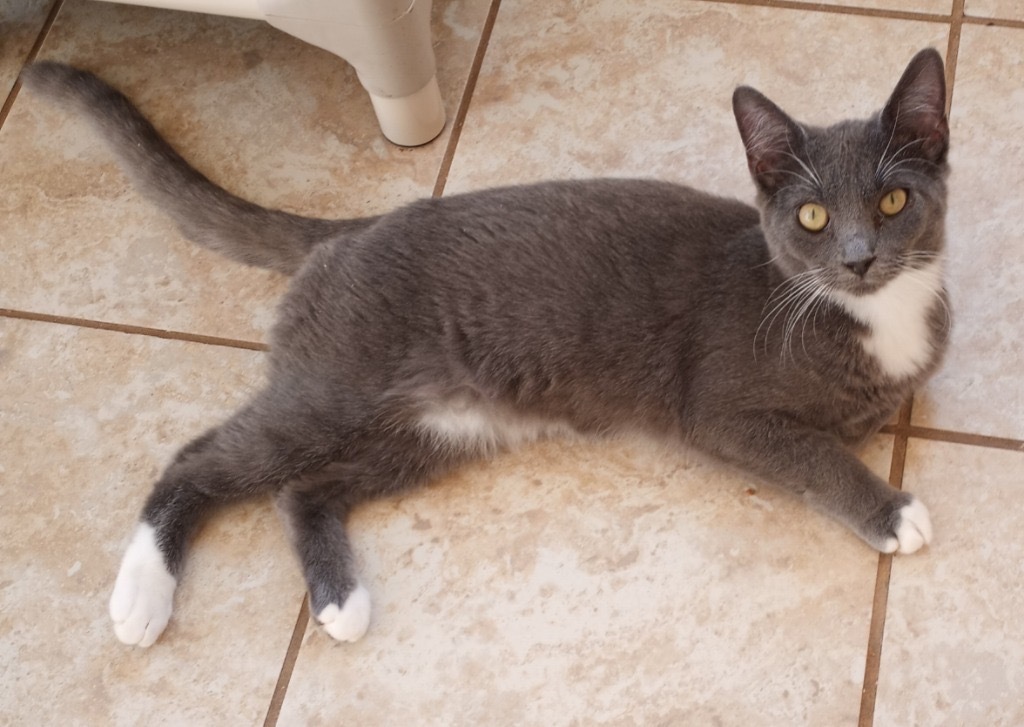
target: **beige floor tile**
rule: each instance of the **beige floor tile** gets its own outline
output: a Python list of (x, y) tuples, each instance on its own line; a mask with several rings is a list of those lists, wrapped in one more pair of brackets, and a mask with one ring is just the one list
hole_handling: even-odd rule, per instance
[(962, 33), (951, 117), (952, 133), (948, 278), (953, 299), (954, 322), (952, 346), (945, 366), (916, 401), (914, 421), (918, 424), (1004, 437), (1024, 438), (1024, 223), (1019, 212), (1024, 192), (1024, 30), (965, 26)]
[(1024, 594), (1021, 565), (1024, 560), (1024, 514), (1018, 505), (1024, 492), (1020, 476), (1024, 466), (1024, 453), (979, 449), (964, 446), (912, 441), (909, 449), (905, 482), (930, 504), (936, 530), (933, 545), (918, 557), (896, 559), (892, 573), (875, 724), (930, 727), (972, 725), (1015, 727), (1024, 723), (1024, 622), (1019, 613)]
[[(419, 149), (401, 149), (387, 143), (379, 133), (369, 102), (348, 64), (260, 22), (76, 0), (67, 1), (41, 57), (68, 60), (96, 71), (128, 93), (194, 164), (230, 189), (261, 203), (319, 216), (350, 216), (378, 212), (431, 193), (449, 133)], [(87, 125), (25, 93), (19, 98), (0, 135), (0, 162), (6, 190), (0, 208), (5, 219), (4, 258), (6, 276), (0, 306), (246, 339), (261, 339), (268, 327), (285, 281), (270, 273), (245, 269), (182, 241), (167, 220), (135, 194)], [(484, 0), (436, 3), (434, 27), (442, 88), (450, 118), (455, 114), (487, 8)]]
[(132, 725), (145, 724), (256, 724), (266, 711), (300, 605), (303, 587), (276, 517), (268, 505), (247, 505), (220, 515), (201, 530), (177, 600), (177, 611), (162, 639), (149, 650), (127, 648), (116, 641), (105, 610), (122, 551), (155, 475), (180, 445), (223, 417), (261, 380), (261, 355), (250, 352), (0, 318), (0, 439), (2, 443), (0, 530), (4, 533), (0, 578), (0, 724)]
[(29, 52), (41, 31), (53, 0), (0, 0), (0, 99), (6, 99)]
[(965, 0), (965, 15), (970, 16), (1024, 21), (1024, 4), (1017, 0)]
[[(361, 571), (376, 605), (369, 633), (359, 644), (334, 644), (319, 629), (308, 630), (283, 707), (281, 725), (461, 725), (852, 724), (857, 718), (877, 557), (852, 535), (780, 491), (752, 490), (743, 478), (638, 442), (550, 443), (472, 467), (423, 492), (368, 506), (355, 514), (351, 528)], [(879, 436), (869, 449), (868, 460), (878, 472), (887, 472), (891, 440)]]
[[(924, 46), (946, 47), (947, 29), (942, 25), (826, 13), (671, 0), (651, 0), (635, 3), (582, 4), (565, 2), (543, 5), (516, 3), (502, 5), (449, 178), (447, 193), (507, 182), (527, 182), (551, 178), (597, 176), (650, 176), (694, 185), (716, 193), (753, 200), (753, 188), (730, 106), (735, 85), (754, 85), (799, 119), (820, 124), (872, 113), (884, 104), (913, 53)], [(837, 37), (851, 38), (849, 43), (835, 43)]]

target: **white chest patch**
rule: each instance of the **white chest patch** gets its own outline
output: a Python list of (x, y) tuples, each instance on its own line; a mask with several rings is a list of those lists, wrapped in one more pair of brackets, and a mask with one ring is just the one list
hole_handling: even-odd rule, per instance
[(836, 293), (836, 300), (854, 317), (868, 327), (868, 333), (861, 339), (865, 351), (876, 359), (886, 373), (895, 378), (903, 378), (917, 373), (931, 358), (933, 351), (928, 318), (933, 307), (939, 303), (938, 297), (942, 290), (942, 261), (938, 260), (922, 268), (904, 272), (875, 293), (865, 296), (855, 296), (845, 293)]

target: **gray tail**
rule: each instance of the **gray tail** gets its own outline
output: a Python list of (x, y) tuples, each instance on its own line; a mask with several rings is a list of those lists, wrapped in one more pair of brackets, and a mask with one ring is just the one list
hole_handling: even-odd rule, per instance
[(171, 217), (185, 236), (197, 243), (239, 262), (291, 274), (299, 269), (311, 249), (325, 240), (359, 232), (371, 226), (378, 218), (343, 220), (321, 220), (264, 208), (233, 195), (212, 182), (183, 159), (159, 134), (152, 125), (125, 96), (91, 73), (58, 63), (45, 61), (31, 64), (20, 74), (24, 85), (32, 91), (85, 114), (100, 131), (140, 190)]

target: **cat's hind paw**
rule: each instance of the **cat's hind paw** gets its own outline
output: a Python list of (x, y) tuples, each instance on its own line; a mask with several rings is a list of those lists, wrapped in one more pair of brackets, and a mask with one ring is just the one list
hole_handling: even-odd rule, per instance
[(370, 601), (369, 592), (361, 585), (357, 585), (350, 593), (341, 607), (334, 603), (327, 605), (316, 616), (317, 620), (331, 637), (338, 641), (354, 642), (359, 640), (367, 631), (370, 619)]
[(176, 580), (167, 569), (156, 541), (154, 528), (145, 522), (138, 527), (124, 556), (109, 603), (109, 614), (114, 623), (114, 630), (118, 639), (125, 644), (147, 647), (153, 644), (164, 630), (171, 616), (174, 591), (176, 587)]
[(914, 498), (897, 512), (897, 520), (894, 530), (895, 536), (887, 539), (883, 552), (907, 554), (913, 553), (931, 541), (933, 532), (928, 510), (918, 499)]

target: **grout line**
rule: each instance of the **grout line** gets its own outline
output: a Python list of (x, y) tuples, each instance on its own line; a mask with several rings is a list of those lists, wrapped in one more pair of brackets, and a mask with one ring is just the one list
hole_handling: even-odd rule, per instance
[(964, 8), (965, 0), (954, 0), (950, 24), (950, 29), (946, 57), (946, 79), (947, 85), (946, 114), (948, 119), (951, 112), (961, 35), (964, 16)]
[(887, 610), (888, 590), (892, 567), (893, 556), (889, 554), (879, 554), (878, 565), (872, 607), (872, 614), (869, 629), (869, 637), (861, 699), (858, 727), (873, 727), (880, 670), (881, 650), (884, 635), (885, 615)]
[(758, 7), (773, 9), (801, 10), (805, 11), (841, 15), (849, 15), (890, 19), (948, 23), (951, 19), (949, 15), (908, 11), (879, 9), (808, 2), (799, 2), (795, 0), (704, 0), (712, 3)]
[(148, 336), (163, 339), (258, 351), (267, 351), (270, 347), (265, 343), (183, 332), (125, 324), (120, 324), (73, 317), (37, 313), (0, 308), (0, 318), (6, 318), (56, 324), (136, 335)]
[(1024, 452), (1024, 440), (996, 437), (987, 435), (975, 434), (917, 426), (908, 426), (905, 431), (906, 435), (911, 438), (995, 449)]
[[(64, 0), (54, 0), (54, 1), (34, 42), (23, 62), (22, 67), (35, 60), (38, 55), (63, 4)], [(11, 90), (0, 109), (0, 129), (3, 126), (20, 91), (21, 85), (20, 79), (16, 79)]]
[(464, 127), (470, 104), (473, 96), (495, 23), (501, 0), (492, 0), (488, 13), (483, 26), (477, 48), (464, 89), (438, 173), (432, 196), (439, 197), (443, 194), (459, 140)]
[(802, 10), (829, 14), (850, 15), (900, 20), (911, 20), (928, 22), (951, 23), (955, 22), (972, 25), (1024, 29), (1024, 20), (1005, 18), (964, 15), (963, 0), (954, 0), (953, 10), (948, 14), (907, 11), (827, 4), (818, 2), (800, 2), (796, 0), (703, 0), (712, 3), (779, 9)]
[(996, 27), (1018, 29), (1024, 29), (1024, 20), (1007, 19), (997, 18), (989, 18), (977, 16), (968, 16), (964, 15), (962, 19), (964, 24), (984, 26), (987, 27)]
[(308, 596), (304, 596), (287, 650), (264, 722), (264, 727), (276, 727), (290, 681), (306, 631), (309, 619)]
[[(883, 640), (893, 556), (889, 554), (880, 554), (877, 567), (865, 663), (858, 727), (873, 727)], [(895, 435), (888, 483), (902, 490), (908, 444), (908, 433), (912, 416), (913, 399), (911, 398), (901, 407), (898, 423), (895, 428)]]

